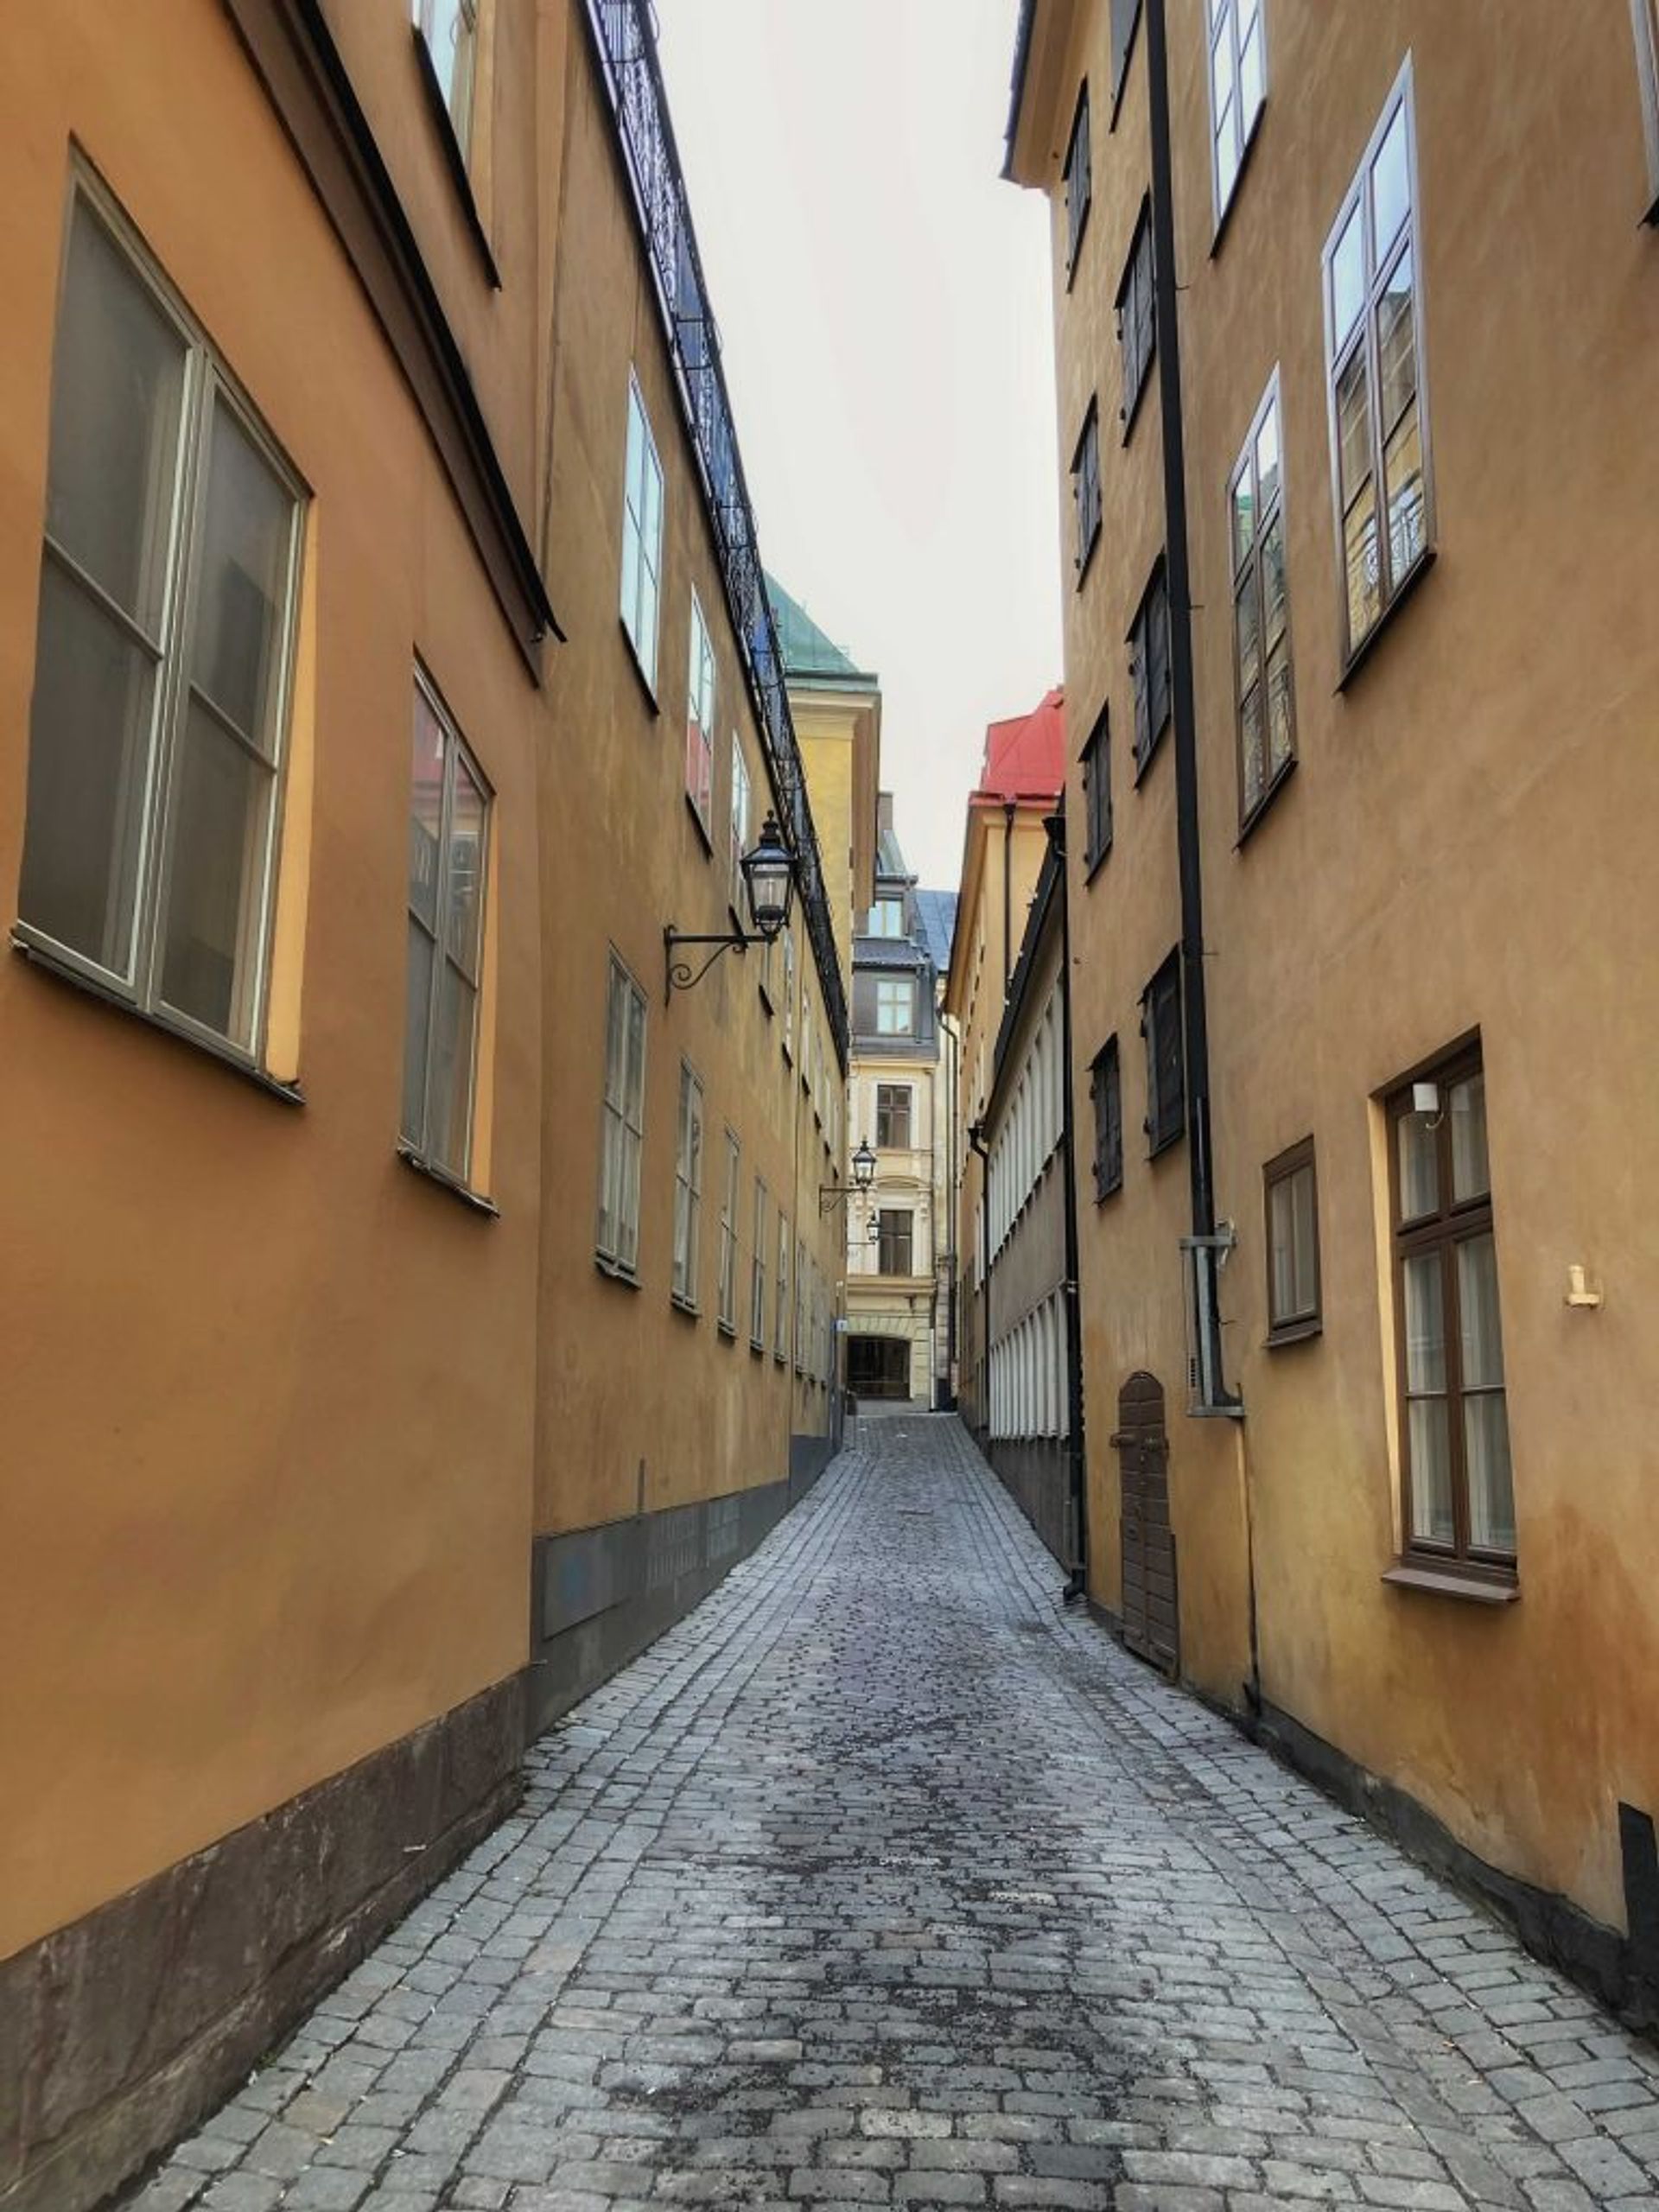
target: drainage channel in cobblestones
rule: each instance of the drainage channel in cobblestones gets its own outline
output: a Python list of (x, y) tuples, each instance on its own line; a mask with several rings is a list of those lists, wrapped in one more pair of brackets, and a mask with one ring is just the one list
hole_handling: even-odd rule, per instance
[(1052, 2212), (1242, 2212), (1313, 2202), (1551, 2212), (1659, 2206), (1659, 2059), (1471, 1907), (1060, 1605), (1061, 1577), (952, 1418), (868, 1421), (813, 1494), (702, 1606), (535, 1746), (523, 1808), (422, 1904), (137, 2196), (144, 2212), (620, 2212), (666, 2204), (1052, 2208)]

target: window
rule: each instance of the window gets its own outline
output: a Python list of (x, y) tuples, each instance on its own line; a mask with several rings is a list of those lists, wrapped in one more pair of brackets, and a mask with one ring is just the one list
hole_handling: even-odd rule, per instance
[(478, 27), (478, 0), (414, 0), (413, 18), (423, 38), (457, 143), (463, 157), (468, 155), (472, 125)]
[(741, 862), (747, 848), (750, 829), (750, 779), (739, 734), (733, 733), (730, 819), (729, 905), (745, 931), (749, 925)]
[(1265, 61), (1264, 0), (1206, 0), (1209, 24), (1209, 72), (1215, 213), (1218, 221), (1227, 207), (1265, 98)]
[(905, 1084), (878, 1084), (876, 1092), (876, 1144), (881, 1149), (909, 1149), (912, 1144), (912, 1087)]
[(727, 1167), (724, 1195), (721, 1214), (718, 1289), (718, 1325), (728, 1334), (735, 1334), (737, 1286), (736, 1281), (737, 1223), (740, 1191), (741, 1147), (737, 1138), (728, 1128), (726, 1133)]
[(781, 938), (783, 947), (784, 1027), (782, 1042), (785, 1057), (793, 1063), (795, 1046), (795, 951), (792, 924), (786, 924)]
[(1068, 281), (1074, 270), (1091, 201), (1092, 190), (1089, 92), (1086, 78), (1079, 92), (1063, 175), (1067, 237), (1065, 265)]
[(1153, 1157), (1179, 1139), (1185, 1130), (1185, 1074), (1179, 950), (1172, 952), (1153, 978), (1143, 995), (1141, 1028), (1147, 1052), (1147, 1115), (1143, 1124)]
[(1278, 381), (1276, 370), (1249, 433), (1229, 486), (1233, 588), (1236, 730), (1241, 829), (1254, 821), (1294, 759), (1294, 721), (1284, 534)]
[(685, 791), (706, 837), (712, 839), (713, 733), (715, 706), (715, 664), (714, 652), (699, 601), (694, 588), (691, 597), (688, 709), (684, 776)]
[(913, 1213), (908, 1210), (883, 1208), (879, 1211), (878, 1272), (882, 1275), (910, 1276), (913, 1272)]
[(1408, 60), (1325, 248), (1324, 275), (1331, 435), (1343, 580), (1344, 658), (1351, 658), (1430, 551), (1431, 491), (1421, 380), (1422, 343), (1421, 299), (1415, 273), (1414, 142), (1410, 68)]
[(253, 1064), (260, 1054), (301, 537), (302, 492), (260, 427), (244, 410), (206, 341), (119, 222), (82, 189), (74, 197), (57, 327), (18, 934), (129, 1003)]
[(1400, 1088), (1388, 1102), (1406, 1550), (1456, 1560), (1505, 1578), (1514, 1573), (1516, 1534), (1489, 1163), (1484, 1071), (1478, 1046)]
[(1090, 1085), (1095, 1122), (1094, 1178), (1096, 1202), (1102, 1201), (1122, 1188), (1123, 1168), (1121, 1077), (1118, 1039), (1114, 1034), (1101, 1049), (1092, 1064)]
[(677, 1302), (695, 1310), (696, 1304), (703, 1134), (703, 1096), (702, 1084), (687, 1063), (682, 1062), (680, 1072), (671, 1294)]
[(1122, 371), (1122, 397), (1120, 412), (1127, 440), (1146, 381), (1156, 344), (1153, 245), (1149, 200), (1143, 200), (1115, 304)]
[(486, 787), (426, 679), (417, 671), (414, 696), (411, 801), (409, 847), (407, 1007), (401, 1127), (404, 1141), (420, 1159), (465, 1183), (471, 1163), (490, 799)]
[(1268, 1279), (1268, 1344), (1293, 1342), (1317, 1333), (1320, 1325), (1320, 1294), (1316, 1173), (1313, 1141), (1309, 1137), (1281, 1154), (1264, 1168)]
[(626, 442), (620, 615), (648, 687), (655, 688), (658, 626), (658, 582), (661, 563), (663, 486), (662, 468), (638, 384), (631, 377)]
[(881, 1036), (910, 1036), (914, 1031), (914, 979), (909, 976), (892, 977), (879, 977), (876, 987), (876, 1032)]
[(1171, 717), (1171, 685), (1169, 611), (1165, 568), (1160, 556), (1153, 572), (1128, 639), (1135, 706), (1134, 748), (1136, 779), (1143, 773)]
[(750, 1338), (752, 1348), (760, 1350), (764, 1347), (766, 1269), (767, 1195), (764, 1182), (758, 1177), (754, 1183), (751, 1283), (751, 1322)]
[(798, 1242), (796, 1255), (795, 1297), (793, 1324), (793, 1364), (798, 1374), (802, 1371), (806, 1363), (808, 1321), (810, 1293), (808, 1257), (804, 1240)]
[(631, 1275), (638, 1262), (645, 1036), (645, 1003), (644, 994), (615, 955), (611, 956), (608, 976), (607, 1043), (597, 1249), (601, 1260)]
[(1080, 582), (1099, 535), (1102, 514), (1096, 403), (1091, 397), (1071, 469), (1076, 532), (1074, 564)]
[(899, 939), (905, 936), (903, 898), (885, 897), (877, 899), (869, 911), (868, 935), (887, 938)]
[(1647, 160), (1649, 192), (1646, 219), (1650, 224), (1659, 218), (1659, 8), (1655, 0), (1630, 0)]
[(1113, 93), (1114, 109), (1120, 99), (1140, 11), (1140, 0), (1111, 0), (1110, 18)]
[(779, 1217), (778, 1271), (774, 1306), (773, 1356), (779, 1363), (785, 1363), (788, 1356), (788, 1334), (790, 1307), (790, 1228), (788, 1218), (780, 1211)]
[(1086, 873), (1092, 874), (1109, 849), (1112, 842), (1112, 819), (1108, 709), (1103, 706), (1082, 752), (1082, 772), (1084, 807), (1084, 864)]

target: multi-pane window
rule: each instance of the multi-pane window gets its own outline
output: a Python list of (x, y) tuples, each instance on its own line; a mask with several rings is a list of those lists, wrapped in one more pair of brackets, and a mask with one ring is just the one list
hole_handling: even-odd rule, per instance
[(1075, 524), (1074, 565), (1080, 581), (1100, 532), (1102, 512), (1098, 441), (1097, 403), (1091, 397), (1072, 461), (1071, 471)]
[(782, 1043), (785, 1054), (792, 1063), (794, 1058), (796, 1007), (795, 975), (796, 961), (792, 925), (786, 924), (781, 939), (783, 949), (784, 1028)]
[(414, 702), (408, 890), (408, 974), (402, 1117), (402, 1136), (421, 1160), (465, 1182), (471, 1161), (489, 814), (489, 791), (427, 680), (417, 671)]
[(1074, 270), (1092, 198), (1091, 154), (1089, 92), (1086, 78), (1079, 92), (1063, 175), (1067, 239), (1065, 264), (1068, 279)]
[(1647, 221), (1659, 220), (1659, 0), (1630, 0), (1648, 170)]
[(1140, 12), (1140, 0), (1111, 0), (1110, 16), (1113, 97), (1115, 105), (1120, 97)]
[(1166, 569), (1160, 555), (1138, 609), (1128, 639), (1135, 709), (1134, 755), (1137, 779), (1143, 772), (1170, 718), (1172, 706), (1169, 611)]
[(1154, 349), (1156, 331), (1154, 282), (1154, 252), (1149, 201), (1143, 200), (1115, 304), (1122, 372), (1121, 414), (1127, 436), (1147, 379)]
[(1118, 1040), (1115, 1034), (1101, 1049), (1091, 1065), (1090, 1086), (1094, 1116), (1094, 1180), (1096, 1202), (1103, 1200), (1122, 1188), (1123, 1168), (1122, 1097)]
[(804, 1240), (798, 1241), (796, 1255), (795, 1295), (793, 1323), (793, 1363), (798, 1374), (803, 1370), (806, 1360), (809, 1311), (810, 1293), (808, 1257)]
[(131, 1003), (252, 1062), (260, 1054), (281, 770), (288, 718), (302, 509), (299, 486), (231, 389), (208, 345), (120, 223), (81, 191), (74, 197), (57, 327), (18, 933)]
[(1263, 0), (1206, 0), (1209, 24), (1209, 73), (1215, 208), (1217, 221), (1229, 203), (1243, 159), (1264, 100), (1266, 75)]
[(1263, 1171), (1267, 1246), (1268, 1344), (1292, 1342), (1318, 1332), (1321, 1321), (1316, 1172), (1313, 1141), (1310, 1136), (1270, 1161)]
[(1109, 754), (1109, 728), (1108, 709), (1103, 706), (1081, 754), (1084, 810), (1084, 869), (1091, 873), (1106, 855), (1112, 843), (1112, 810)]
[(1142, 998), (1141, 1031), (1146, 1045), (1147, 1111), (1143, 1125), (1153, 1156), (1180, 1138), (1185, 1128), (1185, 1066), (1179, 949), (1171, 953), (1150, 982)]
[(902, 938), (905, 934), (904, 921), (904, 902), (901, 897), (883, 897), (878, 899), (869, 910), (868, 934), (886, 938)]
[(671, 1294), (677, 1301), (691, 1307), (696, 1305), (703, 1140), (703, 1096), (702, 1084), (687, 1063), (682, 1062), (680, 1072), (676, 1168)]
[(714, 724), (716, 701), (715, 655), (696, 590), (691, 594), (687, 723), (684, 776), (685, 791), (705, 835), (712, 837)]
[(638, 1265), (641, 1159), (645, 1080), (645, 1002), (644, 993), (613, 954), (608, 969), (606, 1062), (601, 1141), (601, 1185), (596, 1246), (599, 1257), (614, 1268), (632, 1274)]
[(763, 1179), (756, 1178), (753, 1192), (753, 1235), (751, 1262), (751, 1317), (750, 1340), (752, 1347), (758, 1350), (764, 1346), (766, 1283), (767, 1193)]
[(454, 135), (463, 157), (470, 151), (478, 33), (479, 0), (413, 0), (413, 19), (422, 34)]
[(1394, 1233), (1393, 1246), (1407, 1550), (1508, 1579), (1515, 1571), (1516, 1531), (1482, 1065), (1478, 1046), (1401, 1088), (1388, 1102)]
[(1420, 372), (1422, 353), (1421, 303), (1416, 270), (1414, 139), (1410, 63), (1407, 60), (1324, 250), (1324, 276), (1332, 442), (1343, 579), (1344, 658), (1354, 655), (1430, 550), (1433, 516)]
[(647, 683), (654, 688), (656, 679), (663, 521), (663, 476), (661, 464), (638, 384), (631, 377), (626, 438), (620, 606), (621, 618)]
[(909, 1036), (913, 1033), (915, 1019), (914, 978), (909, 976), (878, 978), (876, 985), (876, 1032), (880, 1036)]
[(780, 1211), (779, 1216), (778, 1268), (774, 1303), (773, 1356), (781, 1363), (787, 1359), (790, 1306), (790, 1263), (791, 1241), (789, 1218)]
[(746, 930), (749, 925), (741, 862), (747, 850), (750, 831), (751, 782), (740, 735), (734, 731), (732, 744), (728, 900), (732, 910)]
[(734, 1334), (736, 1323), (738, 1213), (740, 1193), (741, 1147), (737, 1138), (728, 1128), (726, 1133), (726, 1175), (720, 1222), (720, 1243), (718, 1283), (718, 1320), (721, 1329)]
[(1242, 827), (1253, 820), (1294, 759), (1294, 720), (1286, 565), (1278, 380), (1276, 370), (1252, 424), (1230, 483), (1230, 504), (1240, 819)]
[(912, 1086), (906, 1084), (878, 1084), (876, 1096), (876, 1145), (880, 1149), (907, 1149), (912, 1146)]
[(913, 1274), (913, 1213), (911, 1210), (883, 1208), (879, 1211), (878, 1272), (884, 1276), (908, 1276)]

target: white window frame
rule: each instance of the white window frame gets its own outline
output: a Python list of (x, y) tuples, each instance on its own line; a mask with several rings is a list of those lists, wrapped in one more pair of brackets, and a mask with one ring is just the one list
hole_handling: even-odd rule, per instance
[[(654, 696), (661, 614), (661, 569), (664, 479), (661, 461), (636, 375), (629, 372), (628, 434), (625, 444), (620, 616), (645, 683)], [(638, 450), (640, 464), (638, 483), (629, 462), (635, 449), (633, 434), (636, 423), (639, 431)], [(648, 576), (651, 588), (649, 635), (645, 637), (644, 583)], [(633, 572), (630, 592), (630, 567)]]
[(732, 771), (730, 810), (729, 906), (746, 933), (749, 926), (741, 864), (750, 836), (751, 782), (740, 732), (734, 730), (732, 741)]
[(762, 1177), (755, 1177), (753, 1193), (750, 1344), (753, 1350), (764, 1352), (765, 1345), (768, 1204), (766, 1186)]
[(682, 1059), (680, 1069), (675, 1181), (675, 1205), (671, 1293), (675, 1302), (690, 1312), (698, 1311), (697, 1288), (700, 1253), (700, 1224), (705, 1124), (703, 1084), (690, 1064)]
[(691, 591), (684, 772), (685, 794), (707, 841), (712, 845), (714, 766), (714, 723), (717, 702), (717, 669), (713, 640), (695, 587)]
[[(1205, 0), (1210, 127), (1214, 216), (1218, 227), (1230, 204), (1265, 104), (1268, 79), (1266, 0)], [(1224, 60), (1231, 87), (1230, 111), (1224, 124), (1232, 166), (1224, 182), (1223, 159), (1224, 118), (1217, 106), (1218, 65)], [(1246, 116), (1243, 87), (1243, 59), (1253, 38), (1256, 48), (1256, 83), (1253, 105)]]
[[(614, 950), (609, 954), (604, 1077), (601, 1108), (601, 1184), (595, 1248), (601, 1266), (632, 1279), (637, 1275), (648, 1010), (645, 993)], [(610, 1037), (619, 1014), (624, 1024), (621, 1040), (622, 1077), (613, 1095)], [(616, 1234), (607, 1243), (606, 1233), (607, 1192), (615, 1197), (610, 1217)], [(637, 1033), (639, 1047), (636, 1059), (631, 1040)]]
[[(416, 664), (415, 688), (433, 716), (443, 741), (442, 797), (437, 847), (435, 932), (411, 903), (408, 907), (409, 920), (431, 940), (433, 957), (426, 1025), (426, 1063), (422, 1079), (420, 1127), (402, 1126), (403, 1147), (416, 1161), (470, 1187), (475, 1137), (479, 1043), (482, 1027), (487, 896), (495, 794), (425, 670)], [(460, 1147), (446, 1160), (432, 1148), (433, 1086), (443, 975), (447, 965), (453, 965), (472, 995), (472, 1031), (467, 1041), (468, 1065), (467, 1123)], [(463, 769), (484, 800), (478, 857), (477, 941), (472, 969), (456, 954), (452, 921), (454, 872), (451, 859), (456, 775)], [(412, 1037), (405, 1036), (405, 1088)]]
[(785, 1058), (793, 1064), (795, 1054), (795, 979), (796, 960), (792, 923), (786, 923), (781, 938), (784, 950), (783, 969), (784, 1014), (782, 1047)]
[(727, 1152), (727, 1171), (720, 1224), (717, 1306), (718, 1325), (723, 1334), (736, 1335), (736, 1284), (737, 1217), (741, 1184), (741, 1142), (728, 1126), (725, 1132)]
[(1630, 0), (1648, 174), (1649, 194), (1644, 219), (1650, 224), (1659, 219), (1659, 8), (1655, 0)]
[[(876, 1034), (880, 1037), (914, 1037), (917, 1027), (917, 997), (914, 976), (906, 975), (900, 976), (880, 976), (876, 981)], [(887, 1019), (891, 1001), (884, 995), (899, 991), (906, 995), (903, 1023), (895, 1023)]]
[(791, 1241), (789, 1217), (779, 1208), (779, 1265), (774, 1304), (773, 1357), (779, 1365), (786, 1363), (788, 1357), (788, 1332), (790, 1312), (790, 1270)]
[[(77, 167), (62, 249), (66, 276), (73, 226), (82, 220), (95, 224), (179, 340), (183, 355), (161, 608), (153, 635), (105, 589), (46, 529), (42, 533), (41, 588), (48, 565), (149, 658), (153, 671), (148, 734), (142, 760), (126, 961), (120, 968), (64, 943), (19, 912), (13, 935), (26, 946), (151, 1019), (241, 1066), (263, 1070), (281, 821), (283, 810), (308, 492), (210, 340), (117, 204), (88, 172)], [(162, 991), (163, 931), (173, 874), (171, 798), (186, 718), (194, 696), (215, 723), (270, 774), (264, 832), (255, 856), (258, 887), (247, 922), (246, 1042), (164, 1001)], [(205, 537), (204, 507), (213, 418), (222, 407), (292, 501), (286, 575), (280, 605), (269, 756), (212, 706), (188, 671), (200, 575), (195, 563)], [(60, 312), (52, 354), (54, 392), (62, 332)], [(30, 753), (44, 734), (30, 721)]]
[(465, 162), (470, 154), (477, 77), (480, 0), (449, 0), (458, 30), (453, 67), (447, 81), (441, 57), (437, 18), (442, 0), (412, 0), (412, 18), (426, 48), (459, 149)]
[[(874, 901), (869, 912), (868, 935), (883, 939), (902, 940), (906, 934), (904, 925), (904, 901), (902, 894), (881, 894)], [(886, 927), (885, 918), (889, 909), (894, 911), (896, 926)]]

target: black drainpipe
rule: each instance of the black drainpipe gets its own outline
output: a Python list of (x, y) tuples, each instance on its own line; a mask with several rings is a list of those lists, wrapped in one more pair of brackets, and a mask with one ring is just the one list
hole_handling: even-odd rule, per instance
[(1011, 931), (1011, 841), (1016, 810), (1016, 801), (1008, 798), (1004, 805), (1005, 828), (1003, 858), (1003, 874), (1004, 976), (1003, 999), (1005, 1005), (1014, 962)]
[(989, 1149), (985, 1141), (983, 1121), (974, 1121), (967, 1130), (969, 1145), (982, 1161), (981, 1215), (982, 1294), (983, 1314), (983, 1369), (980, 1407), (988, 1446), (992, 1440), (991, 1324), (989, 1232)]
[(1068, 1414), (1068, 1471), (1073, 1503), (1077, 1555), (1065, 1596), (1068, 1602), (1086, 1596), (1089, 1553), (1079, 1277), (1079, 1236), (1077, 1193), (1077, 1160), (1071, 1073), (1073, 1058), (1069, 897), (1066, 870), (1065, 819), (1063, 809), (1045, 823), (1059, 867), (1056, 890), (1060, 904), (1061, 928), (1060, 997), (1062, 1018), (1062, 1149), (1065, 1281), (1063, 1292), (1066, 1338)]

